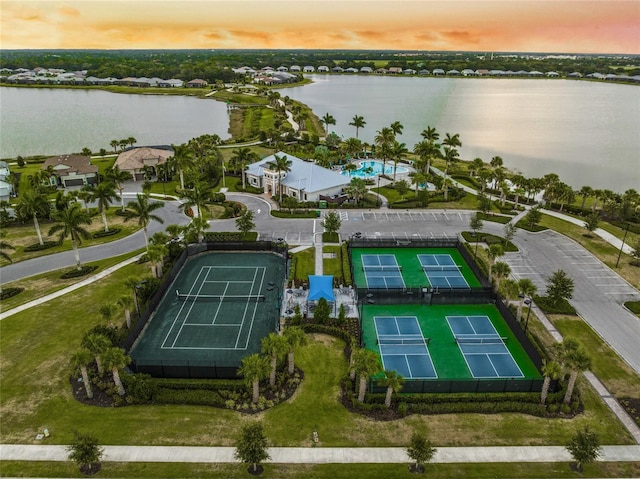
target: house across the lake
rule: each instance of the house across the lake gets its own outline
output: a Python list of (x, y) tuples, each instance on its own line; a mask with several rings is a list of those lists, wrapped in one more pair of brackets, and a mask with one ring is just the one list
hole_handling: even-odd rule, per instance
[(60, 185), (64, 187), (75, 186), (81, 186), (97, 183), (98, 167), (91, 164), (90, 157), (79, 155), (62, 155), (51, 157), (45, 160), (41, 168), (43, 170), (52, 169), (54, 175), (50, 178), (52, 185)]
[(318, 201), (321, 196), (331, 196), (341, 194), (343, 189), (349, 184), (349, 178), (337, 172), (319, 166), (312, 162), (308, 162), (283, 152), (278, 152), (248, 166), (244, 173), (247, 183), (254, 187), (262, 188), (265, 194), (279, 195), (278, 172), (269, 165), (275, 163), (277, 157), (285, 157), (291, 162), (290, 171), (280, 173), (281, 180), (282, 194), (290, 196), (302, 201)]

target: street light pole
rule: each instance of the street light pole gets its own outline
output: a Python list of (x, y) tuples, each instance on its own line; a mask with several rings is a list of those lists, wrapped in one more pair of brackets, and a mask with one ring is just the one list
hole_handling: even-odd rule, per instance
[(619, 252), (617, 259), (616, 266), (617, 269), (619, 264), (619, 263), (625, 242), (627, 234), (629, 230), (629, 223), (626, 224), (625, 232)]

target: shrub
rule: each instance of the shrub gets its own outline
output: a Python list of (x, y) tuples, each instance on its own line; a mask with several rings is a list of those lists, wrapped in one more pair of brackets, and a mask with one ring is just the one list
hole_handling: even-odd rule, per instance
[(38, 243), (25, 247), (24, 250), (26, 252), (32, 252), (39, 251), (51, 248), (59, 245), (60, 244), (56, 241), (45, 241), (42, 245)]
[(555, 314), (576, 315), (577, 313), (575, 309), (565, 298), (561, 300), (554, 306), (547, 296), (534, 296), (534, 300), (537, 305), (546, 313), (551, 314)]
[(98, 269), (98, 266), (83, 266), (79, 269), (74, 269), (67, 272), (61, 275), (61, 279), (67, 279), (79, 277), (89, 274)]
[(348, 250), (348, 246), (346, 242), (341, 245), (341, 255), (343, 275), (344, 286), (352, 286), (352, 279), (350, 265)]
[(8, 299), (15, 296), (25, 290), (23, 289), (25, 288), (13, 287), (11, 288), (7, 288), (3, 289), (0, 293), (0, 300), (3, 300)]
[(317, 324), (307, 324), (302, 326), (302, 329), (307, 333), (321, 333), (331, 335), (343, 340), (348, 343), (352, 340), (351, 336), (348, 332), (341, 329), (335, 327)]
[(407, 411), (408, 407), (406, 402), (401, 402), (398, 406), (398, 413), (401, 417), (405, 417), (407, 415)]
[(151, 401), (157, 390), (157, 385), (151, 376), (146, 374), (126, 374), (121, 376), (127, 394), (126, 398), (127, 404), (145, 404)]
[(121, 230), (119, 228), (115, 228), (108, 231), (103, 231), (97, 232), (93, 234), (93, 238), (99, 238), (111, 236), (118, 234)]

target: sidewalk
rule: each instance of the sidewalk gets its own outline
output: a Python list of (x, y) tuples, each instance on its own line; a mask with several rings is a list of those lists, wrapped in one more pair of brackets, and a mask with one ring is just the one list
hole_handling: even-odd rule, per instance
[[(431, 463), (471, 463), (516, 462), (530, 463), (545, 462), (569, 462), (573, 459), (563, 446), (498, 446), (494, 447), (439, 447)], [(394, 447), (386, 448), (323, 448), (269, 447), (270, 463), (306, 464), (349, 463), (372, 463), (383, 464), (411, 462), (403, 448)], [(237, 463), (233, 456), (234, 447), (143, 446), (104, 446), (103, 460), (111, 462)], [(0, 445), (0, 460), (29, 461), (68, 461), (68, 453), (63, 445)], [(627, 462), (640, 461), (640, 446), (603, 446), (599, 462)]]

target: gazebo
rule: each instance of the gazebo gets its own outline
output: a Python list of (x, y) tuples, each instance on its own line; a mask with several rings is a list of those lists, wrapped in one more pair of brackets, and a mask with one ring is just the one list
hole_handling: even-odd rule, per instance
[(331, 308), (331, 309), (335, 311), (336, 300), (333, 291), (333, 275), (309, 275), (309, 291), (307, 299), (307, 309), (311, 314), (321, 298), (325, 299)]

